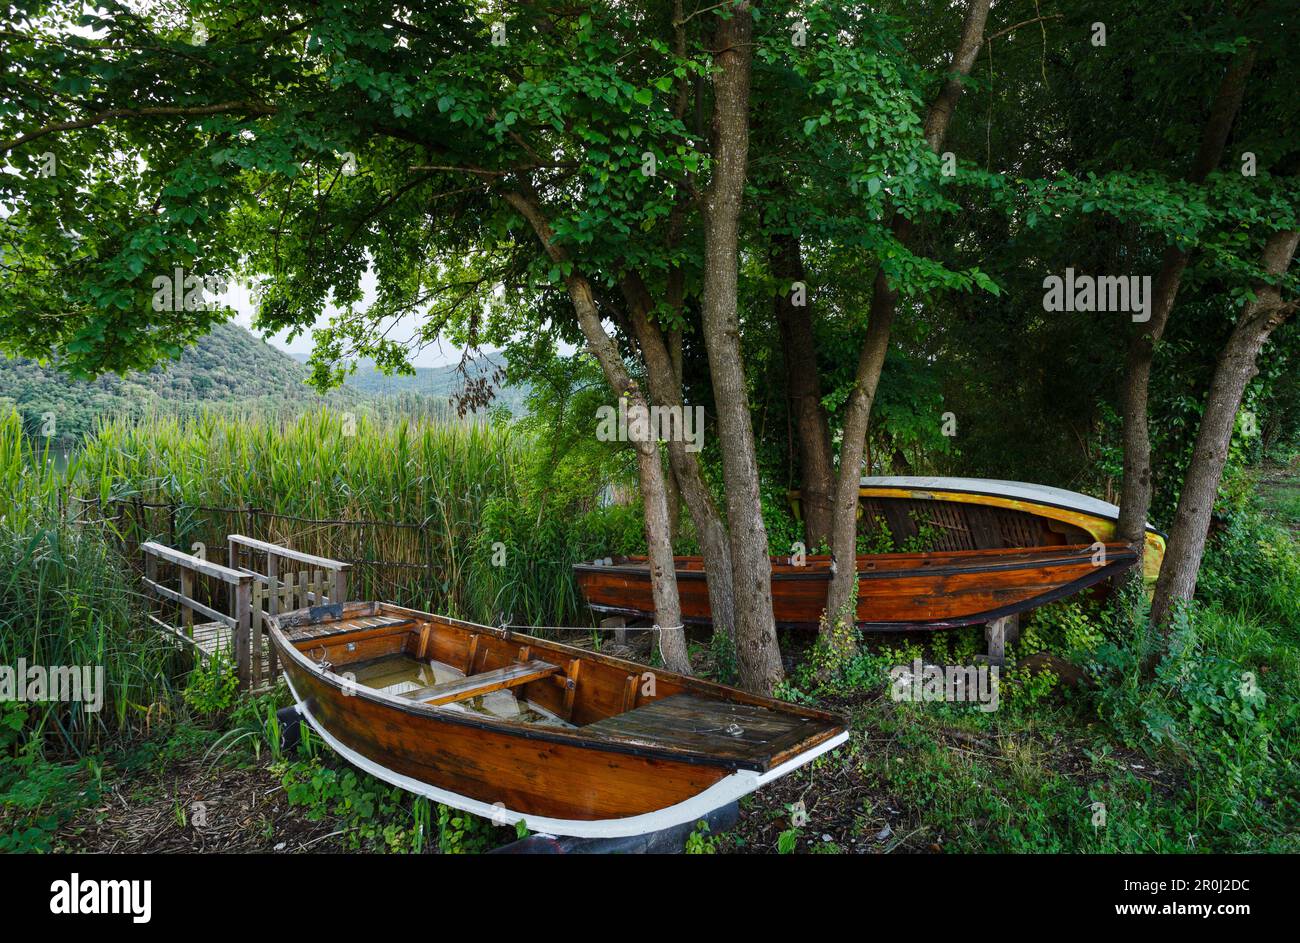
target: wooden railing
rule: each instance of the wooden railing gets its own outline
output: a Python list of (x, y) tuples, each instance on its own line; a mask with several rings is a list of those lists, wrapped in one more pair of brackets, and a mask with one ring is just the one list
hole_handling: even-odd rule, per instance
[[(213, 634), (211, 649), (194, 636), (194, 614), (198, 613), (212, 622), (226, 627), (234, 641), (235, 659), (240, 668), (240, 679), (248, 678), (248, 644), (251, 622), (252, 575), (149, 541), (141, 545), (145, 566), (144, 587), (156, 596), (176, 604), (179, 610), (180, 626), (173, 626), (151, 614), (149, 618), (161, 627), (171, 631), (183, 640), (199, 648), (204, 655), (214, 654), (223, 633)], [(229, 614), (221, 612), (196, 598), (195, 578), (200, 575), (214, 578), (229, 587)], [(180, 590), (167, 587), (159, 580), (158, 565), (161, 561), (175, 566)]]
[[(228, 537), (228, 567), (151, 541), (140, 544), (145, 566), (144, 588), (155, 596), (177, 605), (179, 626), (150, 615), (150, 620), (196, 648), (201, 657), (210, 657), (224, 649), (233, 656), (241, 687), (257, 691), (272, 685), (279, 671), (274, 647), (265, 642), (265, 617), (303, 607), (346, 601), (349, 565), (236, 534)], [(229, 587), (228, 614), (217, 609), (219, 594), (197, 593), (196, 577), (211, 577)], [(174, 567), (179, 590), (165, 585), (159, 575), (160, 562)], [(208, 620), (195, 631), (195, 613)], [(263, 570), (252, 567), (258, 557), (265, 561)]]
[[(263, 686), (264, 617), (312, 605), (344, 602), (347, 598), (347, 582), (350, 564), (301, 552), (239, 534), (234, 534), (227, 537), (229, 568), (253, 580), (251, 588), (248, 675), (241, 674), (255, 691)], [(274, 647), (266, 644), (266, 683), (272, 683), (278, 672), (278, 663)], [(256, 556), (263, 556), (266, 569), (258, 569), (252, 566)]]

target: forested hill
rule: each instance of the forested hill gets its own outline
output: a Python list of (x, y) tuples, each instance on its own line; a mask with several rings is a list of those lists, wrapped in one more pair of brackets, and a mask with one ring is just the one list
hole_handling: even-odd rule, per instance
[[(447, 404), (460, 397), (468, 382), (490, 386), (492, 390), (491, 406), (505, 406), (515, 417), (523, 414), (527, 388), (504, 385), (502, 381), (507, 362), (504, 354), (495, 352), (489, 355), (481, 355), (466, 364), (463, 370), (454, 364), (435, 367), (415, 367), (415, 375), (387, 375), (378, 370), (371, 360), (358, 361), (357, 369), (344, 380), (346, 385), (367, 396), (417, 395), (431, 398), (440, 403)], [(301, 362), (306, 360), (306, 355), (293, 352), (292, 357)]]
[(0, 413), (16, 405), (30, 433), (39, 434), (46, 414), (53, 413), (58, 437), (77, 436), (93, 428), (96, 418), (205, 405), (226, 404), (268, 409), (326, 403), (338, 406), (359, 400), (357, 393), (346, 389), (321, 396), (305, 384), (308, 371), (299, 363), (236, 324), (226, 322), (185, 352), (176, 362), (126, 376), (106, 375), (92, 381), (75, 381), (51, 365), (42, 366), (28, 359), (0, 357)]

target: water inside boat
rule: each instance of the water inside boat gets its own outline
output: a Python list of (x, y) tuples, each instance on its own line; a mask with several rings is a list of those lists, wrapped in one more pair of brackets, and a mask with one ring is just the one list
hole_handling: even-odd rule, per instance
[[(396, 653), (349, 665), (346, 670), (356, 684), (393, 696), (400, 696), (429, 687), (466, 678), (465, 672), (436, 660), (421, 660), (404, 653)], [(438, 706), (443, 710), (468, 712), (526, 724), (571, 728), (575, 726), (541, 707), (517, 696), (514, 689), (501, 689), (463, 700)]]

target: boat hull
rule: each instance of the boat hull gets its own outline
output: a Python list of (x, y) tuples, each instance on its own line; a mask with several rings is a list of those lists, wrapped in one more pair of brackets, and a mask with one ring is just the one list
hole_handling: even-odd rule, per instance
[[(296, 641), (273, 620), (271, 636), (301, 715), (332, 748), (363, 770), (405, 789), (505, 825), (523, 820), (532, 830), (587, 837), (636, 836), (698, 819), (843, 742), (847, 736), (843, 724), (830, 715), (543, 640), (380, 604), (381, 613), (411, 618), (416, 624), (404, 636), (376, 629), (317, 642)], [(432, 706), (359, 685), (349, 678), (343, 658), (368, 659), (416, 649), (424, 656), (467, 665), (465, 682), (530, 658), (561, 666), (576, 685), (561, 685), (548, 678), (527, 684), (528, 702), (568, 715), (574, 722), (563, 727), (537, 726)], [(699, 735), (674, 734), (674, 742), (604, 732), (611, 722), (657, 710), (674, 697), (716, 700), (719, 710), (753, 711), (787, 720), (788, 736), (774, 739), (765, 755), (745, 757), (740, 739), (699, 747)], [(454, 625), (458, 634), (427, 631)]]
[[(1024, 547), (1116, 541), (1119, 510), (1114, 504), (1064, 489), (1016, 481), (957, 477), (880, 476), (861, 478), (859, 496), (862, 520), (880, 522), (900, 541), (915, 535), (918, 525), (930, 525), (937, 534), (934, 550), (982, 549), (1017, 546)], [(1143, 579), (1152, 586), (1159, 575), (1166, 547), (1165, 536), (1147, 523), (1143, 551)], [(798, 517), (798, 492), (791, 494)]]
[[(955, 551), (944, 553), (862, 555), (858, 559), (859, 595), (856, 613), (857, 625), (865, 631), (926, 631), (979, 623), (1030, 609), (1078, 592), (1125, 571), (1136, 563), (1136, 554), (1124, 544), (1113, 543), (1099, 553), (1092, 545), (1004, 550)], [(578, 582), (591, 608), (599, 613), (621, 615), (636, 619), (653, 619), (654, 607), (648, 567), (639, 558), (626, 558), (612, 565), (582, 564), (575, 567)], [(816, 629), (823, 612), (832, 568), (828, 557), (809, 557), (801, 567), (774, 557), (771, 583), (774, 618), (783, 628)], [(678, 557), (676, 576), (684, 621), (700, 624), (711, 622), (706, 576), (699, 557)]]

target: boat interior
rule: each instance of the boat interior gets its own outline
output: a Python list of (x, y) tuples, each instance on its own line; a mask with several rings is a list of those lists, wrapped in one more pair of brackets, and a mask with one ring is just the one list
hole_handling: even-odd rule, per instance
[(869, 540), (878, 536), (888, 536), (897, 547), (907, 547), (910, 542), (923, 542), (925, 550), (948, 551), (1000, 549), (1090, 544), (1094, 539), (1089, 532), (1070, 523), (1016, 509), (963, 502), (904, 498), (862, 497), (860, 501), (859, 533)]
[(843, 728), (838, 719), (824, 712), (782, 704), (723, 687), (547, 641), (381, 603), (356, 603), (301, 611), (276, 618), (276, 630), (303, 657), (353, 685), (409, 703), (412, 708), (469, 715), (484, 722), (573, 731), (585, 737), (652, 746), (730, 766), (764, 771)]

